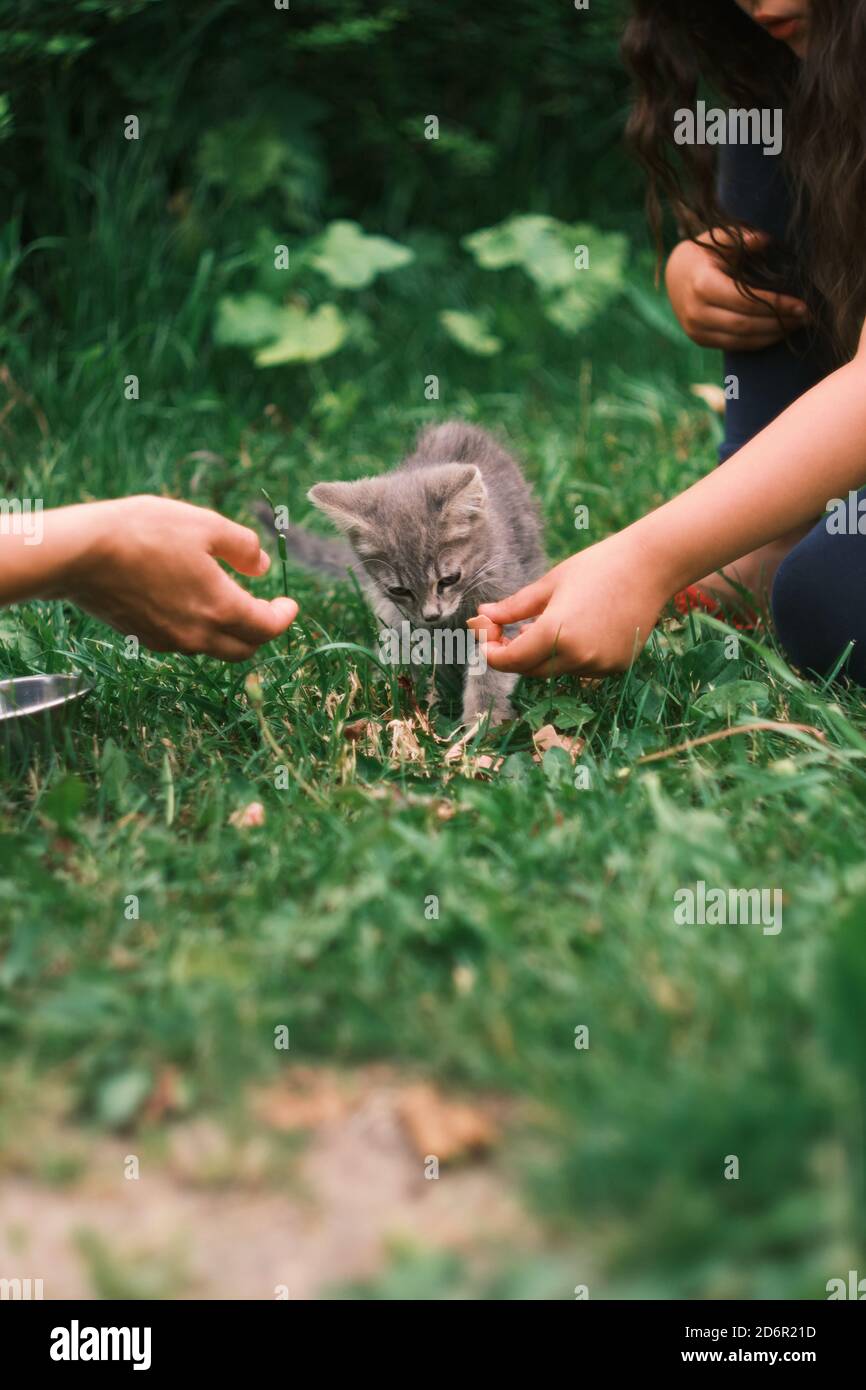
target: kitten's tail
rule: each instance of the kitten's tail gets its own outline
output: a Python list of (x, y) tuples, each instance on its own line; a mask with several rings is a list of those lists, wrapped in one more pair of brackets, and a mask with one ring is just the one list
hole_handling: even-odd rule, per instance
[(265, 502), (255, 503), (254, 511), (270, 535), (284, 534), (288, 554), (304, 567), (317, 572), (345, 578), (353, 568), (354, 554), (349, 544), (341, 539), (321, 536), (298, 526), (290, 525), (283, 531), (278, 532), (274, 525), (273, 511)]

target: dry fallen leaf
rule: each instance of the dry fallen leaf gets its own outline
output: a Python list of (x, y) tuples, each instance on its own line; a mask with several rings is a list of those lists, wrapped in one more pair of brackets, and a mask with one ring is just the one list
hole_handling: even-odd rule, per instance
[(413, 721), (396, 719), (389, 722), (387, 727), (391, 733), (391, 758), (398, 763), (411, 762), (424, 762), (425, 754), (416, 736)]
[(466, 733), (449, 747), (444, 754), (444, 762), (452, 764), (465, 759), (463, 771), (470, 776), (477, 777), (481, 774), (498, 772), (504, 762), (504, 757), (496, 755), (481, 753), (467, 759), (466, 755), (467, 749), (478, 731), (478, 723), (474, 723)]
[(377, 759), (381, 758), (381, 743), (382, 725), (378, 721), (365, 718), (361, 718), (343, 726), (343, 736), (346, 741), (353, 745), (355, 749), (370, 757)]
[(152, 1090), (146, 1102), (143, 1113), (147, 1121), (155, 1124), (164, 1119), (166, 1115), (177, 1112), (183, 1109), (181, 1074), (175, 1066), (169, 1064), (162, 1067), (157, 1076)]
[[(361, 682), (354, 670), (349, 670), (347, 690), (331, 689), (325, 697), (324, 708), (326, 713), (333, 722), (336, 718), (338, 712), (342, 707), (344, 716), (349, 712), (361, 687)], [(355, 722), (362, 723), (365, 721), (361, 720)]]
[(497, 1131), (490, 1117), (475, 1105), (465, 1102), (446, 1099), (432, 1084), (418, 1083), (405, 1088), (398, 1097), (397, 1109), (412, 1144), (422, 1159), (432, 1155), (444, 1162), (489, 1148), (497, 1139)]
[(543, 726), (533, 734), (533, 742), (535, 749), (534, 761), (541, 761), (543, 754), (551, 748), (562, 748), (575, 761), (582, 751), (585, 745), (585, 740), (575, 735), (567, 735), (559, 733), (551, 723)]
[(480, 754), (474, 761), (474, 767), (476, 771), (488, 771), (497, 772), (502, 766), (505, 760), (503, 756), (494, 756), (487, 754)]
[(345, 724), (343, 728), (343, 737), (352, 742), (357, 742), (366, 738), (372, 721), (362, 718), (351, 723)]
[(352, 1097), (348, 1087), (340, 1083), (333, 1072), (317, 1068), (298, 1068), (293, 1071), (291, 1080), (274, 1084), (260, 1089), (254, 1094), (252, 1102), (254, 1111), (259, 1119), (270, 1128), (282, 1132), (317, 1128), (340, 1118), (352, 1105)]

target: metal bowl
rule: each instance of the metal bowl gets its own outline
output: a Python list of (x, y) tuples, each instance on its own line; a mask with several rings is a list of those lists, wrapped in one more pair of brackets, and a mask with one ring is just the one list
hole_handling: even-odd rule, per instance
[(66, 705), (88, 693), (92, 688), (79, 674), (58, 674), (54, 675), (36, 675), (4, 680), (0, 680), (0, 721), (12, 720), (41, 714)]

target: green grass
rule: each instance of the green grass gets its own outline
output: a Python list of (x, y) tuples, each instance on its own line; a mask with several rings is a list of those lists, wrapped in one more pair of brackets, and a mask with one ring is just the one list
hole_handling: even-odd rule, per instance
[[(0, 802), (0, 1056), (24, 1070), (38, 1110), (40, 1078), (61, 1077), (74, 1115), (96, 1128), (135, 1127), (153, 1078), (166, 1062), (181, 1070), (192, 1109), (230, 1108), (247, 1085), (295, 1064), (387, 1058), (456, 1086), (506, 1092), (538, 1103), (538, 1121), (511, 1135), (501, 1156), (562, 1248), (564, 1268), (512, 1257), (482, 1289), (451, 1259), (405, 1256), (417, 1296), (543, 1296), (581, 1281), (581, 1251), (593, 1250), (593, 1296), (822, 1297), (826, 1281), (863, 1261), (866, 903), (861, 830), (866, 793), (863, 695), (800, 680), (768, 642), (742, 642), (739, 659), (727, 660), (719, 627), (670, 620), (626, 678), (578, 690), (571, 679), (520, 688), (521, 719), (478, 751), (506, 752), (500, 772), (478, 776), (444, 762), (445, 743), (417, 730), (424, 762), (397, 762), (361, 753), (343, 735), (346, 722), (412, 717), (410, 702), (359, 649), (373, 649), (374, 626), (357, 593), (289, 571), (303, 620), (253, 663), (263, 682), (261, 705), (244, 688), (250, 668), (147, 654), (127, 661), (121, 638), (67, 606), (31, 604), (0, 619), (4, 672), (82, 669), (96, 688), (62, 727), (3, 748)], [(216, 354), (208, 339), (209, 310), (228, 277), (207, 253), (186, 271), (168, 246), (143, 252), (140, 278), (95, 273), (117, 244), (99, 219), (120, 214), (97, 199), (93, 226), (77, 231), (89, 295), (67, 303), (49, 335), (10, 344), (9, 369), (49, 422), (44, 435), (26, 402), (9, 414), (3, 463), (6, 492), (60, 501), (148, 490), (186, 497), (246, 519), (264, 487), (303, 521), (310, 482), (388, 466), (424, 422), (457, 414), (506, 430), (542, 500), (552, 561), (624, 524), (711, 466), (716, 426), (687, 386), (717, 377), (716, 359), (655, 332), (627, 300), (574, 344), (545, 325), (520, 285), (455, 266), (441, 290), (443, 248), (432, 237), (418, 265), (366, 300), (379, 346), (300, 373), (256, 374), (239, 354)], [(673, 893), (701, 879), (720, 886), (782, 888), (785, 928), (674, 926)], [(501, 292), (520, 345), (492, 361), (469, 360), (438, 333), (430, 303), (478, 305)], [(590, 712), (582, 729), (590, 788), (577, 790), (563, 755), (532, 761), (531, 726), (559, 696), (577, 695)], [(756, 717), (814, 725), (825, 737), (755, 731), (649, 764), (643, 756)], [(252, 799), (265, 804), (265, 826), (238, 831), (229, 816)], [(123, 402), (122, 378), (140, 372), (142, 401)], [(399, 1264), (364, 1296), (403, 1286)], [(441, 401), (424, 401), (427, 372), (441, 376)], [(290, 1026), (291, 1052), (274, 1051), (273, 1028)], [(590, 531), (573, 530), (576, 503), (590, 505)], [(254, 589), (280, 592), (281, 565)], [(726, 1156), (739, 1156), (740, 1180), (724, 1180)], [(589, 1050), (573, 1047), (578, 1024), (590, 1028)], [(136, 237), (132, 190), (123, 211)]]

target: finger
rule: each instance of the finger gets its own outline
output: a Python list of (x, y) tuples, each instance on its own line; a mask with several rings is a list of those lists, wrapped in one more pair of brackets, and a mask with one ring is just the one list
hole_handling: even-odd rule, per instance
[(498, 602), (480, 604), (478, 610), (479, 615), (486, 616), (500, 626), (536, 616), (544, 606), (552, 592), (553, 582), (549, 574)]
[(488, 643), (486, 647), (486, 660), (489, 667), (521, 674), (533, 670), (556, 656), (557, 640), (561, 625), (550, 621), (546, 616), (523, 631), (508, 644)]
[(206, 655), (224, 661), (235, 663), (251, 659), (256, 654), (256, 646), (244, 642), (233, 636), (226, 634), (218, 634), (209, 638), (203, 650)]
[(256, 646), (273, 639), (281, 634), (291, 625), (298, 613), (298, 604), (292, 599), (283, 596), (269, 601), (255, 598), (239, 588), (241, 598), (235, 601), (219, 624), (221, 631)]
[(261, 547), (258, 534), (253, 528), (245, 527), (214, 512), (214, 528), (209, 548), (212, 555), (227, 562), (238, 572), (251, 576), (260, 576), (267, 572), (271, 559)]
[(752, 288), (748, 295), (727, 275), (722, 273), (714, 278), (705, 291), (705, 301), (712, 306), (737, 312), (741, 314), (764, 319), (770, 318), (776, 321), (780, 318), (790, 321), (793, 326), (800, 326), (810, 315), (805, 302), (792, 296)]
[(526, 677), (532, 679), (546, 679), (565, 672), (574, 670), (574, 668), (568, 665), (562, 657), (554, 656), (541, 663), (536, 667), (521, 673)]
[(783, 340), (784, 334), (779, 328), (768, 330), (764, 335), (752, 336), (722, 332), (703, 331), (697, 340), (703, 347), (730, 352), (747, 351), (758, 351), (775, 345)]
[(479, 637), (490, 642), (499, 642), (503, 641), (502, 627), (494, 622), (485, 614), (467, 619), (467, 627)]
[(701, 326), (702, 330), (708, 333), (723, 334), (738, 340), (777, 338), (783, 336), (783, 326), (774, 319), (760, 319), (720, 309), (705, 310)]

